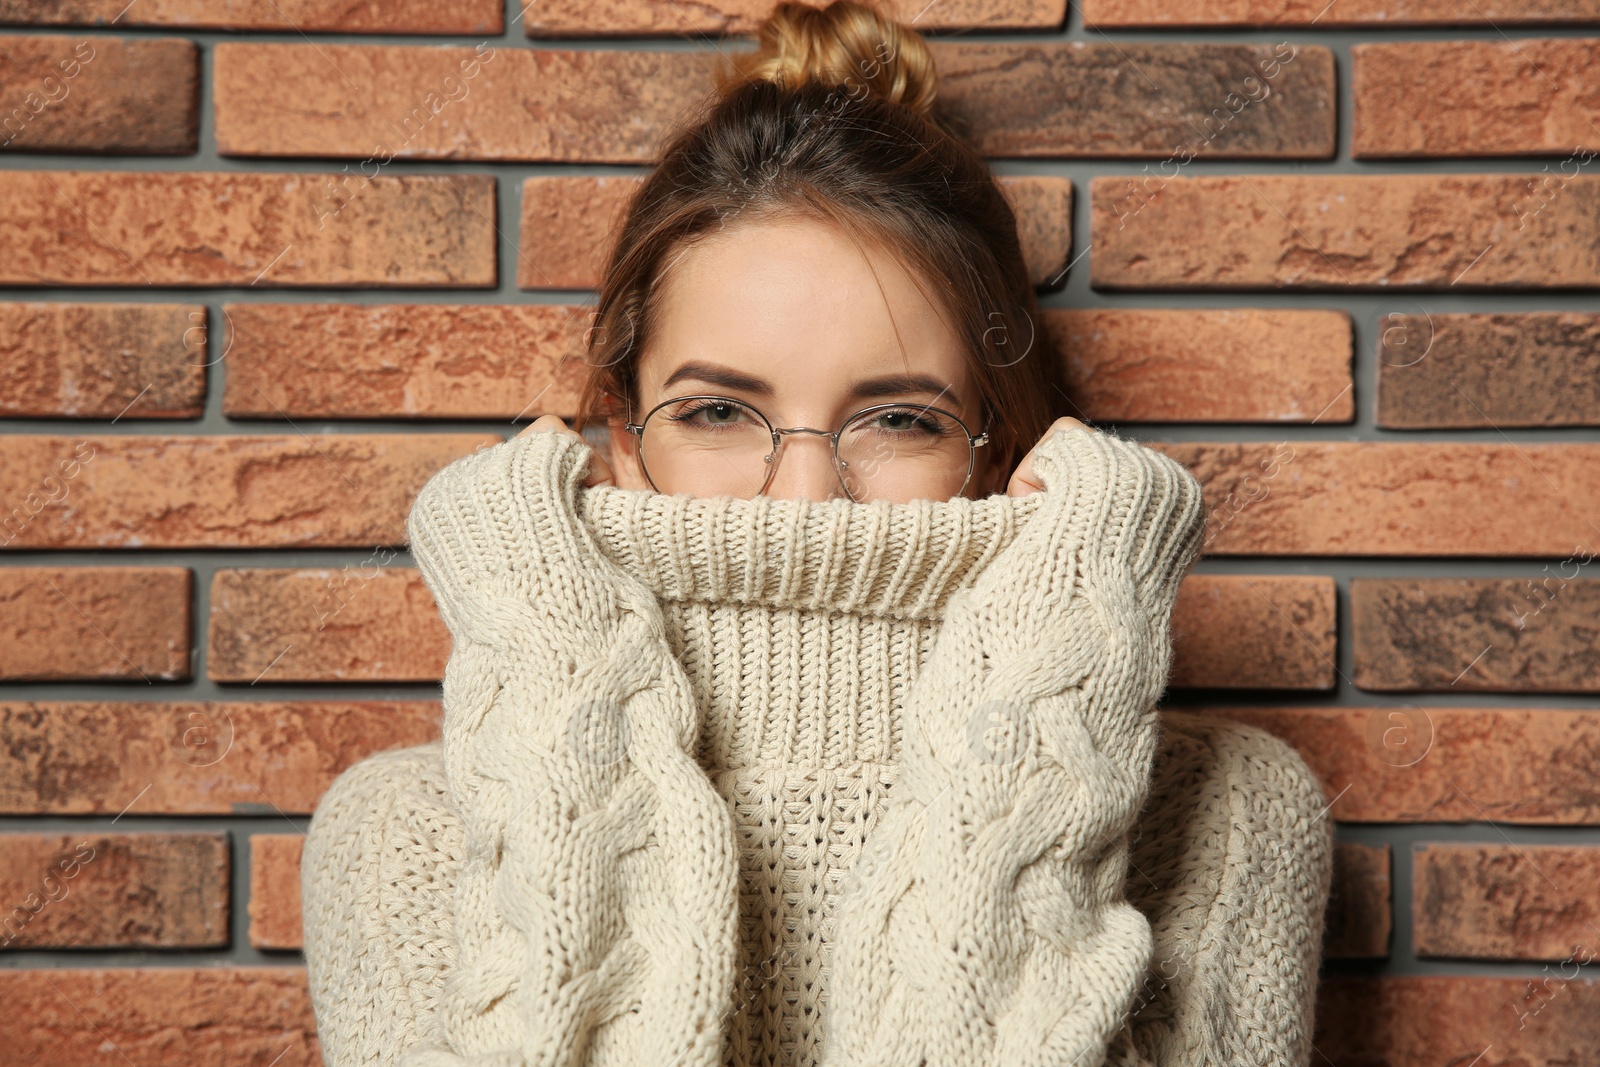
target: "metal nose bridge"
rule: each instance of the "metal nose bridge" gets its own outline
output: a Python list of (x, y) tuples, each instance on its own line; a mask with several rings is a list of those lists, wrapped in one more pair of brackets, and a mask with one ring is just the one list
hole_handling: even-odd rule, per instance
[(791, 428), (776, 428), (772, 431), (776, 435), (783, 435), (797, 433), (807, 433), (820, 436), (830, 437), (834, 436), (834, 431), (804, 427), (795, 427)]

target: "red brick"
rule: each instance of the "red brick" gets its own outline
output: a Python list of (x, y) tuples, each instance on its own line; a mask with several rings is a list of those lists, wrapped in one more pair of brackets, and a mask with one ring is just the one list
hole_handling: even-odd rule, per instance
[(1327, 690), (1334, 688), (1337, 658), (1336, 585), (1331, 577), (1215, 575), (1192, 574), (1182, 582), (1172, 616), (1174, 655), (1170, 685), (1174, 687)]
[(1092, 246), (1091, 285), (1097, 289), (1235, 290), (1240, 289), (1477, 289), (1507, 287), (1588, 288), (1600, 285), (1600, 261), (1591, 252), (1600, 239), (1600, 175), (1583, 175), (1569, 179), (1556, 196), (1532, 197), (1526, 174), (1368, 174), (1192, 176), (1184, 180), (1096, 178), (1091, 181)]
[(1352, 842), (1338, 842), (1335, 849), (1332, 885), (1325, 921), (1324, 958), (1383, 958), (1389, 956), (1392, 925), (1391, 856), (1388, 843), (1374, 846)]
[[(627, 176), (597, 177), (542, 177), (526, 179), (523, 184), (517, 284), (524, 289), (598, 289), (629, 199), (636, 193), (644, 179)], [(1013, 206), (1025, 261), (1035, 286), (1041, 287), (1061, 285), (1071, 258), (1073, 189), (1070, 180), (1050, 177), (1001, 176), (997, 180)]]
[(1091, 41), (1038, 44), (933, 44), (941, 99), (983, 155), (995, 157), (1151, 159), (1166, 162), (1174, 173), (1191, 157), (1222, 159), (1331, 159), (1335, 151), (1335, 89), (1333, 53), (1323, 46), (1261, 44)]
[[(575, 415), (585, 369), (584, 339), (594, 312), (586, 305), (459, 305), (233, 304), (225, 306), (227, 386), (223, 410), (234, 418), (529, 418), (548, 413)], [(1046, 311), (1048, 336), (1068, 369), (1073, 405), (1094, 420), (1330, 422), (1352, 421), (1351, 328), (1348, 314), (1334, 311), (1109, 309)]]
[(19, 905), (2, 917), (0, 946), (14, 948), (210, 948), (228, 945), (230, 857), (226, 833), (116, 833), (34, 834), (0, 834), (0, 900)]
[(1547, 167), (1552, 189), (1595, 158), (1596, 123), (1600, 118), (1600, 103), (1585, 88), (1600, 62), (1600, 38), (1511, 39), (1498, 38), (1481, 40), (1384, 42), (1352, 45), (1351, 52), (1354, 113), (1352, 153), (1359, 159), (1568, 154), (1566, 165)]
[[(354, 187), (392, 158), (623, 162), (650, 161), (665, 130), (710, 88), (718, 55), (715, 51), (576, 51), (494, 47), (428, 47), (356, 44), (222, 43), (214, 51), (214, 95), (218, 152), (227, 156), (313, 156), (361, 160), (352, 170)], [(306, 110), (303, 100), (333, 94), (341, 101), (337, 108)]]
[[(772, 6), (768, 0), (705, 0), (689, 5), (642, 0), (551, 0), (527, 6), (524, 24), (529, 37), (620, 36), (753, 34)], [(1067, 0), (970, 0), (964, 3), (928, 3), (924, 0), (884, 0), (883, 11), (923, 32), (981, 28), (984, 32), (1053, 29), (1063, 25)]]
[(190, 676), (190, 611), (191, 571), (180, 567), (13, 567), (0, 568), (0, 679), (14, 681), (119, 680), (187, 680)]
[[(264, 436), (105, 436), (88, 438), (94, 457), (68, 485), (69, 491), (23, 526), (8, 547), (98, 548), (103, 547), (154, 548), (404, 545), (404, 518), (416, 493), (431, 474), (480, 446), (502, 442), (504, 436), (473, 434), (336, 434)], [(0, 439), (0, 499), (21, 500), (62, 457), (73, 455), (74, 439), (42, 435), (20, 435)]]
[(333, 286), (491, 288), (496, 284), (494, 177), (478, 175), (384, 176), (336, 187), (326, 174), (251, 173), (0, 171), (0, 244), (8, 253), (0, 262), (0, 286)]
[(22, 815), (301, 815), (310, 813), (337, 774), (373, 752), (425, 743), (439, 738), (441, 713), (437, 701), (285, 702), (68, 702), (0, 703), (0, 813)]
[(551, 412), (565, 416), (576, 414), (585, 368), (584, 337), (592, 320), (593, 308), (576, 305), (465, 305), (225, 304), (222, 317), (228, 326), (224, 412), (233, 418), (372, 418), (397, 417), (458, 418), (529, 418)]
[(303, 967), (164, 966), (0, 970), (0, 995), (9, 1008), (0, 1018), (0, 1041), (12, 1063), (72, 1067), (190, 1067), (199, 1063), (267, 1067), (319, 1067), (322, 1061)]
[(1095, 421), (1347, 423), (1354, 421), (1352, 325), (1347, 312), (1327, 310), (1225, 309), (1115, 309), (1046, 310), (1048, 331), (1065, 366), (1069, 396), (1079, 415)]
[(1536, 426), (1600, 426), (1600, 314), (1571, 312), (1484, 313), (1385, 315), (1377, 344), (1377, 425), (1394, 429), (1493, 428)]
[(1525, 844), (1425, 843), (1412, 846), (1414, 946), (1419, 957), (1564, 961), (1575, 955), (1600, 959), (1600, 847)]
[(304, 836), (300, 834), (255, 834), (250, 837), (251, 857), (250, 900), (248, 908), (250, 919), (250, 941), (253, 947), (261, 949), (299, 949), (302, 944), (302, 917), (300, 887), (300, 867)]
[(1197, 3), (1174, 0), (1084, 0), (1082, 11), (1086, 28), (1247, 27), (1292, 26), (1326, 29), (1345, 27), (1395, 28), (1413, 26), (1464, 26), (1491, 32), (1504, 26), (1600, 23), (1600, 0), (1335, 0), (1201, 0)]
[(134, 418), (195, 417), (202, 415), (206, 388), (206, 316), (203, 304), (84, 304), (36, 302), (32, 303), (0, 303), (0, 415), (30, 417)]
[(1033, 284), (1038, 288), (1056, 288), (1064, 283), (1071, 263), (1074, 190), (1070, 179), (1044, 176), (997, 176), (999, 187), (1013, 208), (1023, 257)]
[(180, 39), (126, 39), (98, 36), (15, 35), (0, 35), (0, 85), (6, 85), (10, 111), (0, 114), (0, 148), (55, 152), (111, 152), (133, 154), (183, 154), (195, 152), (198, 142), (198, 52), (193, 42)]
[(1494, 822), (1523, 824), (1600, 825), (1600, 798), (1592, 787), (1600, 772), (1600, 712), (1580, 709), (1465, 708), (1400, 706), (1347, 707), (1234, 705), (1199, 709), (1264, 728), (1295, 746), (1317, 775), (1333, 802), (1329, 811), (1337, 821), (1351, 823)]
[(644, 179), (630, 176), (526, 178), (522, 186), (517, 285), (523, 289), (598, 289), (628, 201), (634, 196)]
[(1280, 442), (1157, 443), (1152, 446), (1187, 465), (1204, 485), (1210, 514), (1208, 554), (1245, 556), (1308, 555), (1320, 556), (1469, 557), (1543, 556), (1564, 559), (1580, 544), (1600, 553), (1591, 516), (1600, 515), (1600, 444), (1286, 441)]
[(451, 647), (450, 638), (418, 570), (371, 563), (342, 569), (221, 569), (215, 573), (211, 593), (207, 669), (210, 679), (221, 682), (366, 681), (435, 681), (441, 678)]
[[(214, 90), (218, 151), (233, 156), (320, 156), (362, 160), (361, 173), (375, 172), (390, 158), (627, 163), (651, 163), (681, 121), (705, 101), (721, 57), (716, 51), (503, 49), (398, 46), (225, 43), (215, 47)], [(1276, 53), (1271, 44), (1053, 43), (1042, 44), (932, 44), (943, 103), (980, 152), (990, 156), (1169, 159), (1183, 145), (1194, 155), (1216, 158), (1328, 159), (1334, 154), (1334, 70), (1331, 50), (1308, 46)], [(338, 97), (339, 108), (307, 109), (306, 98)], [(1155, 86), (1124, 76), (1130, 62), (1145, 71)]]
[(268, 3), (240, 3), (234, 0), (99, 0), (0, 0), (0, 24), (181, 27), (196, 29), (279, 30), (297, 33), (318, 32), (418, 34), (501, 34), (504, 29), (504, 6), (497, 0), (453, 0), (448, 5), (425, 0), (385, 0), (381, 3), (352, 3), (347, 0), (272, 0)]
[[(1600, 617), (1600, 580), (1578, 576), (1597, 551), (1591, 539), (1577, 553), (1544, 570), (1543, 580), (1479, 578), (1445, 579), (1353, 579), (1349, 585), (1356, 684), (1364, 689), (1382, 691), (1600, 692), (1600, 662), (1595, 655), (1595, 620)], [(1523, 521), (1536, 522), (1538, 516), (1522, 515)]]
[(1535, 978), (1414, 975), (1386, 977), (1328, 976), (1320, 981), (1312, 1063), (1368, 1067), (1564, 1067), (1592, 1062), (1594, 1049), (1600, 1046), (1600, 981), (1574, 979), (1574, 969)]

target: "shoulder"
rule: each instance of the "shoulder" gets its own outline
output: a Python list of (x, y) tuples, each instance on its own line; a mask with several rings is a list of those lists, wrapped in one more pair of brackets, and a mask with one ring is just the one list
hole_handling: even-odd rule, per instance
[(339, 774), (320, 799), (306, 835), (301, 868), (304, 951), (319, 1034), (330, 1065), (388, 1063), (405, 1048), (430, 1038), (437, 1025), (436, 1008), (446, 975), (454, 962), (452, 895), (464, 854), (464, 830), (446, 789), (441, 741), (372, 754)]
[(425, 744), (377, 752), (360, 760), (337, 775), (321, 797), (312, 817), (312, 827), (333, 834), (352, 831), (371, 822), (381, 811), (387, 813), (413, 805), (447, 814), (450, 807), (445, 781), (442, 741), (436, 740)]
[(1256, 875), (1298, 882), (1308, 898), (1325, 892), (1331, 862), (1334, 830), (1329, 796), (1321, 780), (1293, 746), (1262, 728), (1216, 715), (1165, 710), (1161, 713), (1162, 729), (1153, 768), (1150, 795), (1138, 824), (1138, 839), (1148, 850), (1173, 859), (1179, 852), (1236, 877), (1247, 870)]
[(1149, 797), (1133, 833), (1126, 895), (1150, 920), (1155, 945), (1147, 994), (1135, 1014), (1132, 1040), (1157, 1062), (1306, 1063), (1309, 1046), (1334, 845), (1330, 800), (1320, 780), (1294, 747), (1261, 728), (1211, 714), (1163, 711), (1161, 737), (1154, 763)]

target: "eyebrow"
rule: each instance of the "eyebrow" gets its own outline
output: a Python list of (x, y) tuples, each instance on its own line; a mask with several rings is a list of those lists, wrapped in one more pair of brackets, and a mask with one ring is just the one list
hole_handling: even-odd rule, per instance
[[(775, 393), (773, 386), (766, 380), (729, 367), (701, 360), (690, 360), (679, 366), (662, 384), (663, 390), (682, 380), (690, 379), (770, 399)], [(960, 408), (961, 400), (950, 387), (930, 375), (910, 373), (886, 375), (856, 381), (851, 387), (849, 396), (862, 399), (871, 399), (908, 394), (924, 393), (948, 398), (953, 406)]]

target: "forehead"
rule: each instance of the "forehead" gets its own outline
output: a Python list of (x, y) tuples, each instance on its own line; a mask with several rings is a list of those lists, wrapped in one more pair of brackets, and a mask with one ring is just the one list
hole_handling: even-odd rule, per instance
[(650, 341), (641, 358), (639, 381), (647, 387), (660, 382), (685, 360), (712, 360), (760, 375), (780, 389), (804, 386), (814, 390), (876, 374), (915, 371), (930, 373), (962, 390), (966, 373), (962, 342), (948, 320), (949, 312), (934, 304), (938, 290), (880, 245), (860, 242), (834, 224), (811, 218), (785, 217), (736, 222), (685, 247), (664, 268), (657, 294), (657, 312)]

